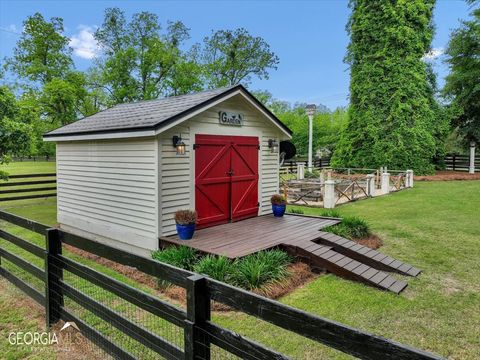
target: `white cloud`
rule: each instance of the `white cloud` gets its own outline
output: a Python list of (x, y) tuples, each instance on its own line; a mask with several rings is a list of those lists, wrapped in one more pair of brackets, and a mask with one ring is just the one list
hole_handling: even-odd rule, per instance
[(432, 48), (430, 51), (423, 55), (422, 60), (426, 61), (438, 59), (437, 58), (444, 54), (444, 49), (442, 48)]
[(0, 27), (0, 30), (11, 33), (16, 34), (20, 34), (15, 24), (11, 24), (7, 26), (4, 26)]
[(94, 35), (95, 28), (90, 26), (80, 25), (78, 28), (79, 32), (71, 37), (69, 45), (73, 48), (73, 53), (77, 56), (84, 59), (91, 59), (95, 57), (99, 52), (100, 48), (97, 42), (94, 38), (93, 33)]

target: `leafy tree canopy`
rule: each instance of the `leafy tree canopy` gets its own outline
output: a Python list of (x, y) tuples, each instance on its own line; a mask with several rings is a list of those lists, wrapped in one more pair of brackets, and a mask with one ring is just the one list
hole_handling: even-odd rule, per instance
[(480, 142), (480, 9), (477, 9), (472, 12), (472, 18), (467, 21), (463, 21), (461, 27), (453, 31), (446, 52), (447, 57), (446, 60), (450, 68), (450, 73), (446, 78), (446, 82), (443, 92), (446, 97), (452, 101), (452, 106), (458, 110), (457, 116), (455, 116), (454, 125), (458, 127), (460, 134), (468, 141)]
[(14, 52), (13, 58), (7, 62), (7, 66), (21, 77), (29, 81), (43, 85), (48, 82), (57, 77), (62, 77), (71, 69), (73, 62), (71, 58), (71, 50), (68, 46), (69, 38), (64, 35), (63, 19), (56, 17), (51, 18), (49, 23), (40, 13), (36, 13), (28, 18), (23, 22), (23, 30)]
[(240, 28), (235, 30), (220, 30), (212, 33), (212, 35), (204, 38), (203, 60), (206, 67), (206, 76), (209, 88), (213, 88), (232, 85), (240, 83), (249, 84), (253, 75), (261, 79), (269, 79), (269, 69), (276, 70), (280, 60), (276, 54), (270, 50), (270, 46), (263, 38), (252, 36), (245, 28)]
[(352, 11), (347, 28), (351, 38), (346, 58), (351, 70), (349, 123), (337, 147), (332, 161), (334, 166), (377, 168), (381, 166), (400, 169), (413, 168), (416, 172), (425, 173), (433, 171), (432, 161), (435, 155), (435, 140), (432, 130), (437, 127), (437, 120), (431, 105), (431, 89), (427, 79), (427, 69), (422, 57), (429, 49), (433, 34), (432, 15), (435, 0), (410, 0), (388, 1), (350, 0), (350, 6)]

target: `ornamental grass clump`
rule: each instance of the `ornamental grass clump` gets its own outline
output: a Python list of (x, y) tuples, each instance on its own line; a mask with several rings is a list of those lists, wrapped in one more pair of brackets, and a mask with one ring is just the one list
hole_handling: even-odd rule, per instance
[(368, 223), (364, 220), (360, 218), (353, 216), (343, 217), (341, 223), (331, 226), (325, 228), (324, 230), (335, 234), (351, 240), (357, 239), (362, 239), (366, 238), (371, 235), (370, 227)]
[(187, 270), (192, 271), (195, 263), (198, 261), (199, 256), (198, 252), (194, 249), (186, 246), (172, 246), (162, 250), (153, 251), (152, 258), (158, 261), (165, 263)]
[(234, 271), (233, 262), (226, 257), (222, 256), (207, 255), (199, 260), (193, 267), (194, 272), (206, 275), (213, 279), (231, 284)]
[(273, 194), (271, 198), (271, 204), (276, 205), (286, 205), (287, 202), (285, 197), (279, 194)]
[(174, 217), (175, 220), (177, 224), (182, 225), (186, 225), (195, 224), (197, 221), (197, 212), (194, 210), (180, 210), (175, 212)]
[(278, 281), (283, 279), (288, 275), (287, 266), (292, 260), (288, 254), (280, 250), (272, 250), (268, 251), (262, 251), (245, 257), (235, 261), (234, 268), (235, 272), (233, 277), (234, 285), (250, 290), (258, 288), (267, 282)]

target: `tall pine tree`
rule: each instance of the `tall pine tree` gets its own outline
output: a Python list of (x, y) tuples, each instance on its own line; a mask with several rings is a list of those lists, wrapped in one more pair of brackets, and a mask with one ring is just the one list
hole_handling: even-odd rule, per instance
[(350, 93), (350, 121), (334, 153), (333, 164), (336, 166), (377, 168), (381, 166), (398, 169), (412, 168), (420, 174), (433, 171), (432, 159), (435, 153), (435, 140), (432, 133), (436, 125), (435, 114), (431, 105), (431, 91), (428, 80), (426, 66), (422, 58), (429, 49), (433, 34), (432, 17), (435, 0), (388, 0), (382, 1), (360, 0), (350, 0), (352, 12), (347, 28), (351, 38), (346, 59), (351, 68)]

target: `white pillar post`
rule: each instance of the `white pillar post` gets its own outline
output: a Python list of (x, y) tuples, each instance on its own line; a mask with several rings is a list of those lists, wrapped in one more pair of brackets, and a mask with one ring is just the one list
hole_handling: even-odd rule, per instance
[(371, 197), (375, 196), (375, 175), (373, 174), (367, 174), (366, 176), (366, 180), (367, 184), (366, 189), (367, 195)]
[(297, 180), (301, 180), (304, 179), (305, 173), (305, 164), (297, 164)]
[(414, 176), (413, 170), (407, 170), (406, 173), (406, 187), (408, 188), (412, 188), (413, 186), (414, 179), (413, 178), (413, 174)]
[(470, 151), (469, 168), (469, 172), (470, 174), (474, 174), (475, 172), (475, 157), (476, 143), (472, 141), (471, 143), (470, 141)]
[(324, 170), (321, 170), (320, 175), (319, 182), (320, 180), (320, 185), (323, 185), (325, 181), (325, 175)]
[(308, 116), (309, 120), (309, 135), (308, 154), (308, 168), (309, 172), (312, 172), (313, 168), (312, 160), (313, 152), (313, 115), (310, 115)]
[(325, 182), (325, 187), (323, 203), (324, 207), (329, 209), (335, 207), (335, 181), (333, 180), (328, 180), (326, 181)]
[(383, 173), (381, 176), (381, 189), (383, 194), (388, 194), (390, 191), (390, 174), (388, 173)]

